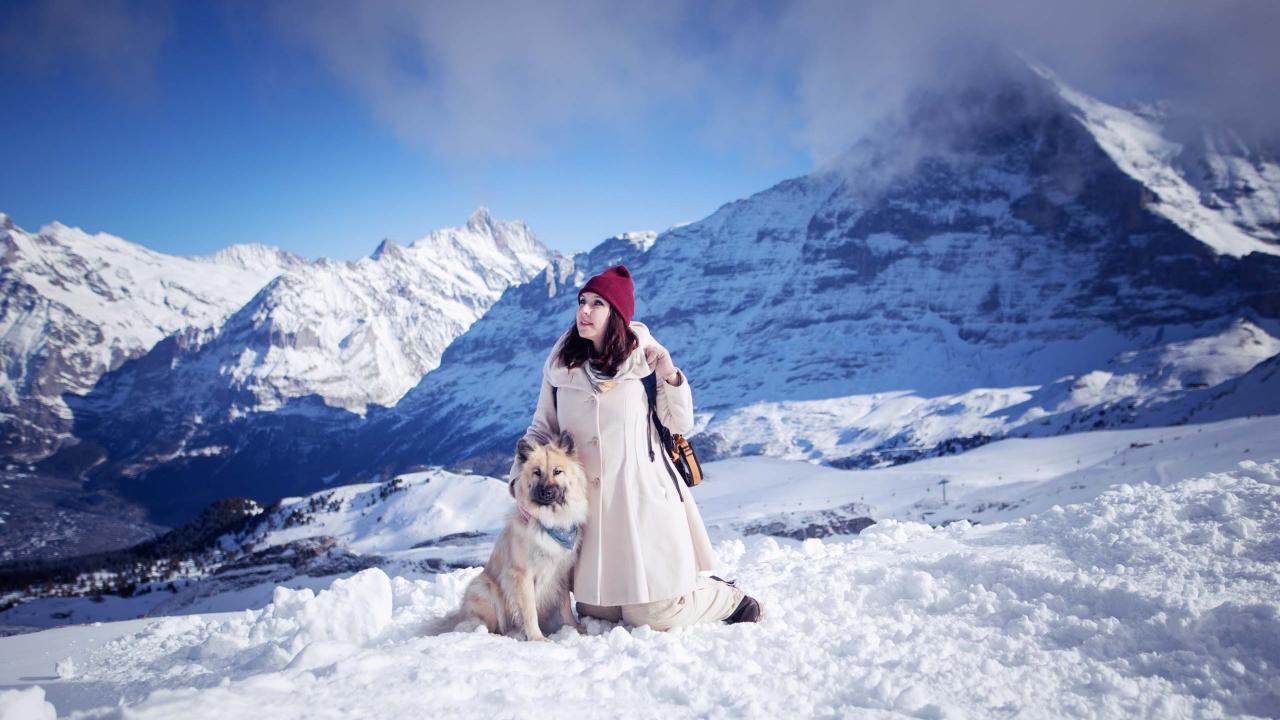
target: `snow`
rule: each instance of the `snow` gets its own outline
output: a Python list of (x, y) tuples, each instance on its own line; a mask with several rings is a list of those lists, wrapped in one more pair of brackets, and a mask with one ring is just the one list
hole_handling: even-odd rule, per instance
[(629, 231), (614, 236), (614, 239), (626, 242), (636, 249), (642, 252), (647, 252), (653, 245), (656, 240), (658, 233), (655, 231)]
[[(7, 223), (0, 234), (9, 249), (2, 277), (22, 295), (0, 318), (0, 411), (22, 406), (24, 413), (0, 415), (9, 424), (30, 424), (32, 453), (51, 451), (70, 438), (72, 412), (64, 398), (86, 395), (95, 412), (126, 417), (163, 411), (172, 421), (162, 425), (186, 425), (196, 416), (215, 427), (248, 413), (286, 409), (295, 401), (316, 396), (326, 405), (363, 415), (370, 405), (391, 405), (438, 365), (443, 349), (487, 310), (509, 286), (523, 282), (546, 266), (551, 255), (524, 222), (497, 222), (481, 207), (463, 227), (434, 230), (405, 248), (387, 240), (374, 255), (351, 263), (322, 259), (310, 263), (266, 245), (234, 245), (205, 258), (161, 255), (106, 233), (90, 234), (54, 222), (33, 235)], [(217, 446), (192, 451), (183, 447), (189, 432), (153, 447), (157, 462), (226, 452)], [(34, 424), (24, 417), (26, 410), (43, 410)], [(140, 362), (121, 368), (122, 362), (140, 356)]]
[(1280, 225), (1280, 166), (1274, 158), (1249, 146), (1238, 134), (1226, 129), (1206, 128), (1192, 145), (1197, 152), (1182, 162), (1184, 173), (1201, 194), (1206, 205), (1217, 208), (1238, 227), (1254, 236), (1274, 240), (1280, 239), (1277, 229)]
[(269, 634), (274, 637), (288, 636), (285, 645), (302, 649), (318, 641), (363, 645), (379, 636), (392, 621), (392, 590), (390, 580), (381, 570), (374, 568), (344, 579), (335, 580), (329, 588), (318, 596), (309, 589), (298, 591), (278, 588), (270, 606)]
[[(42, 689), (63, 716), (140, 718), (256, 716), (267, 718), (364, 717), (767, 717), (777, 716), (958, 717), (1280, 716), (1280, 555), (1280, 416), (1208, 424), (1000, 441), (966, 453), (877, 470), (843, 471), (769, 457), (708, 463), (707, 481), (695, 491), (727, 575), (762, 601), (766, 617), (761, 625), (704, 625), (665, 634), (588, 619), (586, 636), (561, 628), (545, 645), (481, 633), (430, 634), (434, 622), (455, 606), (477, 567), (426, 575), (371, 568), (306, 589), (277, 588), (259, 609), (63, 628), (0, 639), (0, 687)], [(429, 513), (432, 504), (474, 502), (472, 528), (493, 526), (492, 512), (510, 506), (500, 482), (438, 471), (414, 475), (407, 488), (384, 497), (387, 517)], [(843, 506), (857, 500), (880, 521), (860, 534), (792, 539), (743, 533), (746, 524), (787, 513)], [(407, 533), (408, 524), (356, 522), (361, 513), (347, 510), (313, 533), (345, 532), (345, 542), (391, 553), (422, 534), (451, 531), (449, 521)], [(377, 486), (335, 488), (357, 509)], [(948, 504), (936, 497), (938, 477), (950, 477)]]
[(0, 720), (56, 720), (56, 709), (52, 704), (46, 701), (43, 689), (37, 686), (21, 690), (6, 690), (0, 691)]
[[(517, 359), (546, 352), (529, 329), (564, 325), (524, 284), (566, 302), (591, 269), (624, 258), (655, 258), (638, 280), (639, 317), (656, 317), (700, 389), (699, 435), (748, 456), (706, 463), (706, 481), (694, 492), (727, 574), (764, 603), (765, 623), (749, 626), (705, 625), (665, 634), (587, 619), (585, 636), (562, 628), (544, 645), (479, 633), (433, 634), (438, 619), (455, 607), (511, 507), (501, 480), (434, 469), (284, 500), (272, 522), (220, 540), (225, 555), (178, 581), (173, 593), (36, 599), (0, 613), (6, 632), (93, 621), (0, 639), (0, 718), (75, 717), (774, 717), (1280, 716), (1280, 416), (1274, 416), (1280, 325), (1248, 309), (1178, 311), (1190, 296), (1158, 293), (1136, 305), (1157, 324), (1126, 327), (1108, 318), (1110, 294), (1072, 295), (1081, 277), (1132, 283), (1132, 275), (1064, 269), (1054, 252), (1028, 255), (963, 226), (970, 215), (1020, 242), (1039, 240), (1011, 214), (1012, 201), (1034, 191), (1038, 176), (1001, 156), (955, 164), (970, 200), (902, 193), (911, 214), (949, 229), (913, 239), (885, 230), (848, 243), (864, 211), (834, 170), (783, 183), (686, 227), (621, 234), (574, 260), (550, 255), (523, 223), (500, 223), (481, 207), (460, 227), (436, 231), (406, 247), (389, 240), (361, 261), (306, 263), (263, 245), (236, 245), (208, 258), (174, 258), (56, 224), (31, 235), (0, 219), (18, 260), (11, 271), (39, 307), (0, 321), (18, 380), (35, 378), (50, 351), (66, 354), (65, 389), (83, 393), (106, 371), (169, 336), (176, 342), (155, 376), (125, 376), (116, 401), (138, 388), (136, 412), (169, 406), (198, 426), (257, 411), (310, 412), (305, 396), (358, 413), (409, 398), (397, 421), (412, 426), (424, 404), (441, 407), (450, 426), (523, 427), (527, 407), (484, 403), (484, 394), (521, 399), (530, 387)], [(1109, 159), (1147, 192), (1143, 203), (1222, 255), (1279, 254), (1280, 167), (1225, 131), (1178, 143), (1157, 112), (1129, 112), (1082, 95), (1045, 74), (1047, 82)], [(854, 472), (820, 464), (874, 451), (917, 450), (984, 435), (1009, 438), (956, 455)], [(164, 458), (233, 456), (237, 448), (201, 437), (176, 442)], [(706, 342), (685, 311), (731, 338), (772, 337), (763, 347)], [(469, 375), (439, 361), (458, 337)], [(53, 348), (48, 324), (90, 339)], [(713, 298), (698, 294), (709, 276), (729, 289)], [(1103, 231), (1097, 215), (1082, 213), (1079, 231)], [(9, 403), (22, 395), (17, 381), (0, 383)], [(850, 527), (870, 516), (878, 522), (855, 536)], [(323, 547), (312, 565), (297, 547)], [(483, 313), (510, 290), (495, 319)], [(1146, 426), (1067, 434), (1085, 427)]]

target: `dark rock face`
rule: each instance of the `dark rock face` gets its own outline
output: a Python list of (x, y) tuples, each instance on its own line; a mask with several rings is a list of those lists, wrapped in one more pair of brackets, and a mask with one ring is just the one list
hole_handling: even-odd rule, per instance
[(838, 535), (857, 535), (863, 530), (875, 524), (875, 520), (867, 515), (868, 507), (858, 504), (852, 504), (836, 508), (814, 512), (782, 513), (764, 520), (751, 523), (740, 528), (744, 535), (763, 534), (800, 540), (812, 538), (823, 538)]
[[(316, 577), (355, 572), (383, 564), (386, 559), (380, 556), (355, 554), (331, 537), (319, 536), (279, 545), (244, 555), (221, 566), (213, 575), (214, 580), (236, 577), (238, 587), (248, 587), (264, 581), (268, 578), (275, 581), (301, 575)], [(223, 587), (222, 591), (234, 588)]]
[(989, 443), (994, 438), (985, 434), (950, 438), (932, 447), (920, 447), (911, 436), (911, 432), (905, 432), (870, 451), (846, 458), (836, 458), (830, 461), (831, 466), (843, 469), (864, 469), (900, 465), (928, 458), (958, 454)]
[(464, 531), (426, 540), (413, 545), (414, 549), (455, 545), (465, 545), (487, 543), (492, 542), (492, 535), (481, 531)]

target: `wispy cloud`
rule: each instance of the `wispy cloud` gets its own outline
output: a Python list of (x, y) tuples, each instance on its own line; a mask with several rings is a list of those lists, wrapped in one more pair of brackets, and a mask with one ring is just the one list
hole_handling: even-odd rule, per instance
[(1280, 126), (1280, 57), (1273, 30), (1280, 26), (1280, 3), (1257, 0), (1134, 2), (1126, 0), (1079, 0), (1069, 3), (1016, 0), (919, 0), (915, 2), (808, 0), (786, 4), (770, 33), (769, 47), (785, 49), (778, 59), (793, 74), (799, 103), (795, 122), (815, 159), (827, 158), (845, 148), (888, 112), (894, 112), (913, 91), (942, 88), (1001, 71), (991, 47), (1003, 47), (1047, 65), (1066, 81), (1112, 102), (1170, 100), (1178, 111), (1202, 120), (1228, 124), (1248, 134), (1275, 138)]
[(271, 18), (284, 35), (314, 48), (334, 73), (406, 142), (451, 156), (480, 157), (537, 151), (547, 142), (578, 124), (602, 122), (620, 128), (659, 114), (664, 103), (681, 101), (705, 82), (698, 64), (687, 61), (683, 8), (663, 5), (577, 3), (560, 0), (532, 3), (425, 3), (408, 0), (370, 3), (284, 3), (272, 5)]
[(377, 2), (274, 4), (271, 15), (282, 33), (309, 48), (405, 142), (448, 156), (490, 158), (533, 152), (570, 141), (575, 129), (592, 122), (622, 132), (662, 120), (672, 109), (700, 114), (705, 140), (728, 147), (760, 149), (779, 144), (804, 147), (819, 161), (840, 151), (920, 84), (943, 82), (954, 72), (981, 71), (979, 48), (999, 43), (1045, 62), (1068, 81), (1114, 100), (1169, 98), (1202, 117), (1267, 134), (1280, 127), (1280, 59), (1272, 35), (1280, 23), (1280, 3), (1258, 0), (1139, 2), (1092, 0), (1070, 3), (993, 0), (915, 2), (810, 0), (781, 4), (710, 2), (517, 2), (423, 3), (406, 0)]
[[(262, 5), (231, 3), (219, 14), (225, 22), (263, 24), (321, 63), (402, 142), (442, 157), (484, 161), (565, 149), (584, 131), (627, 136), (676, 119), (712, 147), (767, 158), (802, 147), (819, 163), (847, 147), (915, 89), (983, 70), (981, 49), (996, 43), (1043, 62), (1069, 82), (1112, 101), (1169, 99), (1189, 114), (1261, 137), (1280, 135), (1280, 56), (1273, 36), (1280, 23), (1280, 3), (1273, 0), (1166, 0), (1158, 3), (1127, 0), (1079, 0), (1069, 3), (1028, 0), (801, 0), (773, 3), (689, 0), (651, 2), (479, 0), (468, 2), (285, 0)], [(65, 72), (85, 74), (132, 100), (152, 96), (163, 48), (175, 36), (174, 7), (166, 0), (45, 0), (0, 6), (0, 57), (12, 66), (50, 78)]]
[(145, 101), (155, 97), (155, 83), (162, 47), (174, 34), (173, 9), (167, 0), (43, 0), (38, 2), (11, 2), (0, 13), (0, 58), (13, 67), (40, 77), (54, 79), (65, 73), (85, 76), (106, 84), (109, 90), (131, 102)]

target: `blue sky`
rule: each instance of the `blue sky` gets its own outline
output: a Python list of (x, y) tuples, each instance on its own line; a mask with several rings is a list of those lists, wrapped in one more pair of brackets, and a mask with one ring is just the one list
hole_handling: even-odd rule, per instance
[(812, 161), (803, 146), (781, 144), (771, 158), (717, 146), (703, 139), (696, 106), (625, 127), (601, 122), (567, 123), (553, 127), (541, 146), (498, 153), (455, 153), (406, 141), (375, 116), (375, 109), (325, 68), (321, 58), (252, 18), (237, 17), (213, 6), (179, 2), (165, 18), (168, 29), (158, 46), (153, 79), (115, 82), (86, 58), (65, 57), (39, 69), (4, 63), (0, 72), (9, 108), (2, 119), (5, 172), (0, 177), (0, 209), (29, 231), (53, 221), (111, 233), (171, 254), (203, 254), (235, 242), (263, 242), (312, 257), (354, 258), (371, 252), (383, 236), (407, 243), (435, 228), (462, 224), (477, 206), (486, 205), (498, 219), (526, 219), (546, 245), (563, 250), (586, 249), (615, 232), (665, 227), (703, 217), (722, 204), (808, 170)]
[(267, 242), (309, 257), (353, 258), (369, 253), (384, 236), (407, 243), (436, 228), (461, 224), (481, 204), (501, 219), (525, 219), (547, 245), (565, 251), (585, 249), (619, 231), (663, 228), (704, 217), (721, 205), (807, 171), (854, 141), (920, 83), (944, 82), (968, 46), (995, 41), (1033, 56), (1073, 84), (1111, 101), (1171, 98), (1233, 122), (1276, 130), (1280, 68), (1271, 33), (1280, 21), (1280, 3), (1258, 0), (1164, 2), (1158, 14), (1143, 4), (1088, 0), (1073, 4), (1003, 0), (884, 2), (879, 0), (760, 2), (670, 0), (657, 3), (491, 0), (463, 3), (405, 0), (335, 1), (13, 0), (0, 4), (0, 82), (7, 109), (0, 117), (0, 209), (29, 231), (55, 220), (180, 254), (204, 254), (236, 242)]

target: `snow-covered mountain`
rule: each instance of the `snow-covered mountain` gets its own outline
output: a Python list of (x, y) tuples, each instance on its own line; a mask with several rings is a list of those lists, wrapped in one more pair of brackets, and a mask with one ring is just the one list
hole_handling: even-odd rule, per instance
[[(377, 284), (402, 248), (389, 248), (352, 266), (322, 266), (284, 275), (215, 332), (175, 334), (153, 352), (106, 378), (76, 411), (85, 434), (106, 450), (98, 482), (145, 504), (164, 522), (179, 522), (219, 496), (240, 494), (265, 500), (439, 463), (498, 473), (532, 413), (542, 361), (555, 339), (570, 323), (575, 291), (589, 274), (625, 261), (637, 279), (637, 318), (647, 323), (689, 375), (698, 411), (699, 450), (709, 457), (760, 454), (866, 468), (966, 449), (1000, 438), (1185, 421), (1280, 348), (1280, 246), (1275, 239), (1276, 158), (1216, 131), (1195, 142), (1166, 113), (1112, 107), (1073, 90), (1040, 69), (1016, 64), (948, 89), (920, 92), (904, 111), (823, 168), (724, 206), (707, 218), (655, 235), (624, 233), (572, 258), (560, 257), (505, 292), (438, 355), (401, 351), (377, 323), (358, 322), (393, 294)], [(361, 279), (336, 309), (326, 292), (357, 265)], [(1262, 398), (1254, 412), (1280, 413), (1280, 399)], [(415, 357), (430, 371), (409, 389)]]
[[(179, 519), (220, 496), (285, 497), (266, 509), (240, 500), (208, 543), (134, 563), (135, 556), (0, 597), (0, 633), (159, 614), (167, 617), (0, 638), (1, 716), (421, 716), (564, 715), (982, 717), (1277, 716), (1280, 697), (1273, 670), (1280, 661), (1280, 225), (1280, 176), (1274, 156), (1221, 129), (1185, 128), (1168, 108), (1118, 109), (1081, 94), (1037, 68), (1014, 67), (953, 89), (920, 94), (907, 110), (832, 163), (661, 234), (625, 233), (571, 258), (552, 256), (495, 291), (483, 279), (491, 263), (536, 264), (537, 244), (469, 256), (470, 226), (501, 225), (482, 216), (425, 250), (385, 245), (369, 259), (291, 267), (222, 320), (178, 330), (96, 382), (73, 404), (77, 432), (102, 451), (94, 485), (145, 502), (156, 516)], [(726, 575), (764, 602), (765, 623), (727, 628), (713, 622), (670, 634), (587, 619), (584, 636), (563, 628), (545, 645), (478, 633), (425, 636), (425, 629), (456, 605), (512, 506), (502, 478), (420, 465), (440, 462), (500, 474), (532, 412), (543, 358), (571, 319), (575, 291), (588, 275), (624, 261), (637, 277), (637, 319), (647, 322), (691, 379), (706, 479), (694, 492)], [(413, 302), (434, 302), (444, 323), (488, 290), (492, 299), (428, 362), (395, 333), (428, 327)], [(430, 278), (407, 264), (436, 252), (452, 258)], [(203, 521), (158, 545), (202, 535)], [(416, 283), (458, 283), (437, 297)], [(406, 369), (419, 360), (435, 368), (415, 380)]]
[[(78, 436), (91, 442), (56, 459), (75, 471), (103, 463), (102, 474), (119, 480), (124, 496), (150, 502), (156, 495), (132, 479), (159, 465), (182, 478), (188, 462), (221, 468), (235, 480), (196, 483), (200, 488), (182, 499), (182, 512), (157, 515), (170, 524), (184, 521), (190, 512), (222, 496), (242, 494), (265, 500), (314, 488), (319, 479), (337, 477), (304, 461), (283, 477), (266, 481), (239, 463), (255, 463), (254, 454), (306, 456), (314, 446), (332, 450), (332, 433), (343, 434), (359, 423), (369, 407), (391, 405), (438, 364), (442, 352), (512, 285), (527, 281), (553, 258), (524, 222), (498, 222), (482, 207), (463, 226), (434, 231), (406, 247), (385, 240), (371, 256), (352, 262), (321, 260), (282, 273), (217, 326), (171, 334), (147, 353), (103, 377), (88, 395), (72, 400)], [(312, 443), (311, 427), (323, 435)], [(301, 472), (307, 484), (290, 480)], [(178, 489), (166, 483), (162, 496)]]
[[(1261, 148), (1253, 147), (1227, 129), (1199, 127), (1188, 128), (1166, 108), (1161, 112), (1128, 111), (1109, 106), (1056, 81), (1047, 70), (1036, 68), (1036, 72), (1055, 85), (1059, 96), (1068, 104), (1099, 145), (1123, 172), (1142, 183), (1153, 195), (1147, 207), (1221, 253), (1239, 257), (1254, 252), (1280, 255), (1280, 164), (1277, 157)], [(1190, 138), (1178, 142), (1184, 134)]]
[(16, 226), (10, 217), (0, 212), (0, 292), (0, 452), (9, 458), (34, 459), (48, 455), (66, 440), (73, 419), (63, 396), (88, 394), (103, 374), (142, 354), (173, 332), (214, 325), (243, 305), (273, 277), (306, 263), (289, 253), (261, 245), (234, 245), (207, 257), (177, 257), (155, 252), (106, 233), (90, 234), (55, 222), (32, 234)]
[(107, 377), (85, 403), (93, 410), (110, 412), (119, 420), (161, 412), (171, 425), (217, 422), (247, 414), (279, 410), (295, 399), (315, 396), (327, 405), (362, 415), (370, 404), (392, 405), (438, 363), (444, 348), (490, 307), (508, 286), (524, 282), (547, 265), (551, 255), (524, 222), (498, 222), (482, 207), (461, 227), (436, 230), (406, 247), (386, 239), (371, 256), (352, 262), (323, 260), (280, 274), (217, 328), (176, 336), (154, 354)]
[[(438, 363), (442, 351), (513, 284), (521, 283), (546, 265), (551, 255), (523, 222), (498, 222), (482, 207), (462, 226), (433, 231), (407, 247), (386, 239), (371, 256), (353, 262), (305, 261), (263, 246), (234, 246), (205, 259), (162, 256), (114, 237), (53, 226), (34, 236), (7, 225), (6, 287), (14, 288), (4, 305), (6, 390), (5, 440), (11, 460), (30, 461), (64, 445), (36, 471), (25, 462), (0, 469), (6, 487), (24, 487), (22, 511), (44, 516), (33, 478), (50, 475), (78, 482), (87, 470), (105, 464), (107, 474), (126, 476), (150, 466), (193, 458), (217, 461), (232, 441), (206, 442), (199, 434), (205, 428), (221, 429), (245, 418), (271, 415), (274, 423), (308, 422), (312, 416), (323, 418), (326, 433), (358, 421), (369, 405), (392, 404)], [(111, 537), (135, 537), (145, 525), (134, 514), (121, 526), (117, 486), (102, 483), (86, 485), (82, 498), (70, 498), (80, 513), (71, 524), (90, 533), (109, 528)], [(23, 428), (43, 439), (28, 458), (18, 453)], [(41, 548), (83, 548), (81, 533), (72, 532)], [(256, 445), (268, 454), (282, 441), (268, 431)], [(235, 493), (235, 487), (210, 487), (207, 501)], [(160, 521), (177, 525), (192, 514), (171, 514)], [(208, 504), (201, 494), (183, 512)], [(94, 508), (110, 509), (109, 516), (96, 516)]]
[[(637, 318), (646, 322), (689, 375), (699, 413), (700, 446), (721, 454), (758, 454), (857, 465), (896, 461), (973, 446), (997, 437), (1183, 421), (1170, 402), (1186, 411), (1280, 350), (1280, 252), (1272, 220), (1279, 211), (1276, 159), (1238, 144), (1183, 146), (1164, 138), (1154, 117), (1112, 107), (1077, 92), (1040, 69), (1016, 67), (947, 92), (922, 93), (898, 121), (885, 125), (827, 167), (723, 207), (705, 220), (664, 232), (645, 252), (621, 252), (607, 245), (568, 261), (504, 298), (445, 354), (443, 364), (389, 412), (373, 418), (359, 448), (380, 448), (379, 463), (447, 462), (498, 472), (531, 415), (544, 355), (571, 320), (574, 290), (591, 274), (625, 256), (636, 278)], [(1280, 414), (1280, 395), (1258, 400), (1260, 410)], [(1186, 166), (1218, 169), (1190, 176)]]
[(1273, 245), (1280, 241), (1280, 168), (1275, 155), (1252, 147), (1236, 134), (1228, 130), (1203, 129), (1186, 144), (1175, 160), (1182, 174), (1200, 193), (1202, 204), (1219, 211), (1240, 230), (1253, 237), (1262, 239)]

